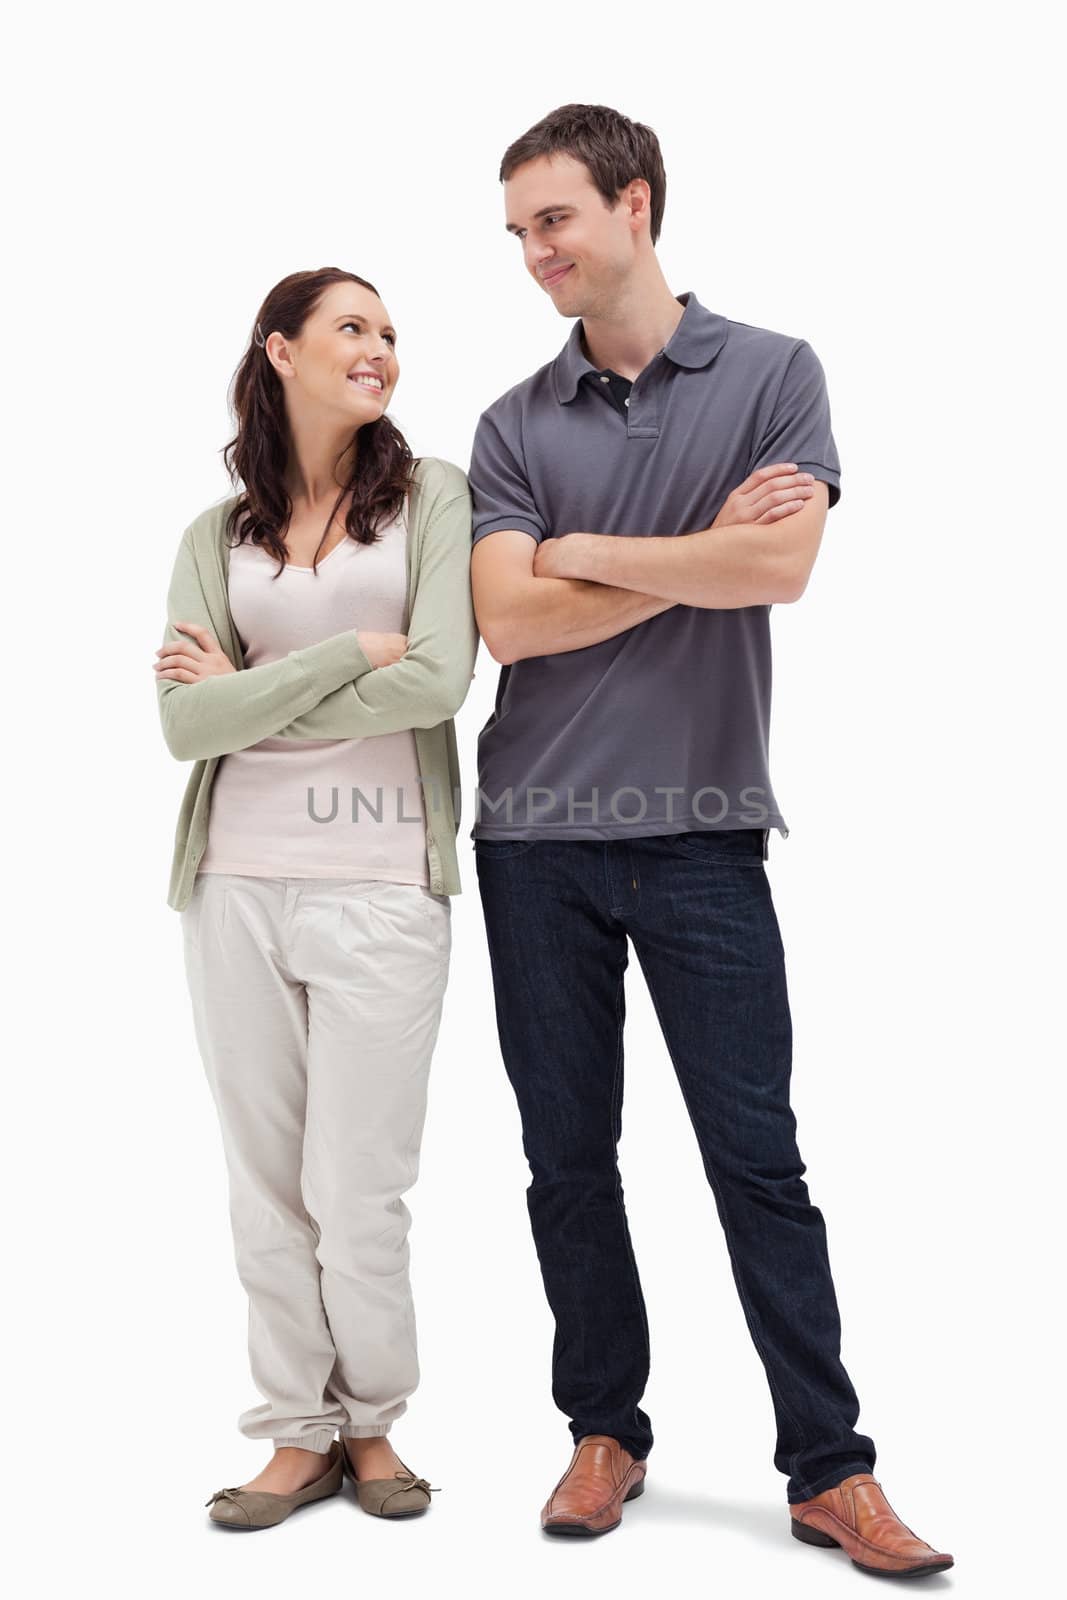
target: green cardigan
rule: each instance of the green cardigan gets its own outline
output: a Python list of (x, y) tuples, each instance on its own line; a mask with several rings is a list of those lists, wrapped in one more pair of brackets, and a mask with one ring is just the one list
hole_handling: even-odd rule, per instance
[(246, 669), (228, 601), (228, 547), (223, 530), (235, 495), (206, 509), (183, 533), (168, 590), (165, 644), (190, 640), (173, 626), (178, 620), (208, 627), (237, 671), (188, 684), (157, 676), (158, 709), (168, 749), (180, 761), (195, 761), (178, 816), (167, 905), (180, 912), (187, 904), (207, 841), (212, 783), (221, 757), (270, 737), (343, 740), (413, 729), (427, 820), (426, 837), (431, 890), (448, 895), (461, 893), (456, 844), (460, 815), (460, 777), (453, 718), (469, 690), (479, 640), (470, 584), (471, 500), (465, 472), (445, 459), (419, 458), (409, 499), (407, 558), (409, 622), (407, 651), (399, 662), (375, 669), (363, 652), (354, 629), (292, 652), (281, 660)]

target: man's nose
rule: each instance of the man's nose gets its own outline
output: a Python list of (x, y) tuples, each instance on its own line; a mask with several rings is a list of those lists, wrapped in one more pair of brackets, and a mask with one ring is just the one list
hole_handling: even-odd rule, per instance
[(535, 242), (527, 247), (527, 264), (533, 270), (538, 271), (543, 263), (552, 259), (554, 255), (554, 247), (545, 243), (539, 244)]

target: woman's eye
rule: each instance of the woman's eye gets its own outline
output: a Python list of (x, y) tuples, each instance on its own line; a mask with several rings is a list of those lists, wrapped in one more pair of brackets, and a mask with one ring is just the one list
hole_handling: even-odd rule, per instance
[[(394, 335), (387, 333), (382, 336), (387, 339), (394, 348), (396, 347), (396, 339)], [(344, 328), (355, 328), (357, 332), (360, 331), (359, 325), (354, 322), (350, 321), (341, 326)]]

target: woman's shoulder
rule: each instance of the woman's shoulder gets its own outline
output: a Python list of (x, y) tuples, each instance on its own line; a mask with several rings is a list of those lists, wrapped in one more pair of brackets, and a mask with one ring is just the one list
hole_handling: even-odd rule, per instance
[(182, 536), (197, 546), (216, 541), (221, 538), (230, 511), (241, 495), (230, 494), (204, 508), (186, 527)]
[(421, 457), (416, 460), (413, 472), (414, 481), (430, 502), (442, 501), (469, 493), (467, 474), (458, 466), (445, 458), (431, 457)]

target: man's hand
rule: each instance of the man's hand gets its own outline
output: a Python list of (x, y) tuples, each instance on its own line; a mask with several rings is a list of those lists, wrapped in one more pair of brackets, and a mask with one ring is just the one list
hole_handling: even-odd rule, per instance
[(179, 632), (190, 634), (192, 641), (165, 645), (156, 651), (158, 659), (153, 665), (158, 676), (184, 683), (195, 683), (212, 676), (231, 673), (237, 670), (222, 650), (208, 628), (196, 624), (179, 622), (174, 625)]
[(773, 463), (757, 469), (729, 495), (710, 527), (747, 523), (770, 524), (799, 510), (813, 494), (813, 475), (799, 472), (795, 463)]

